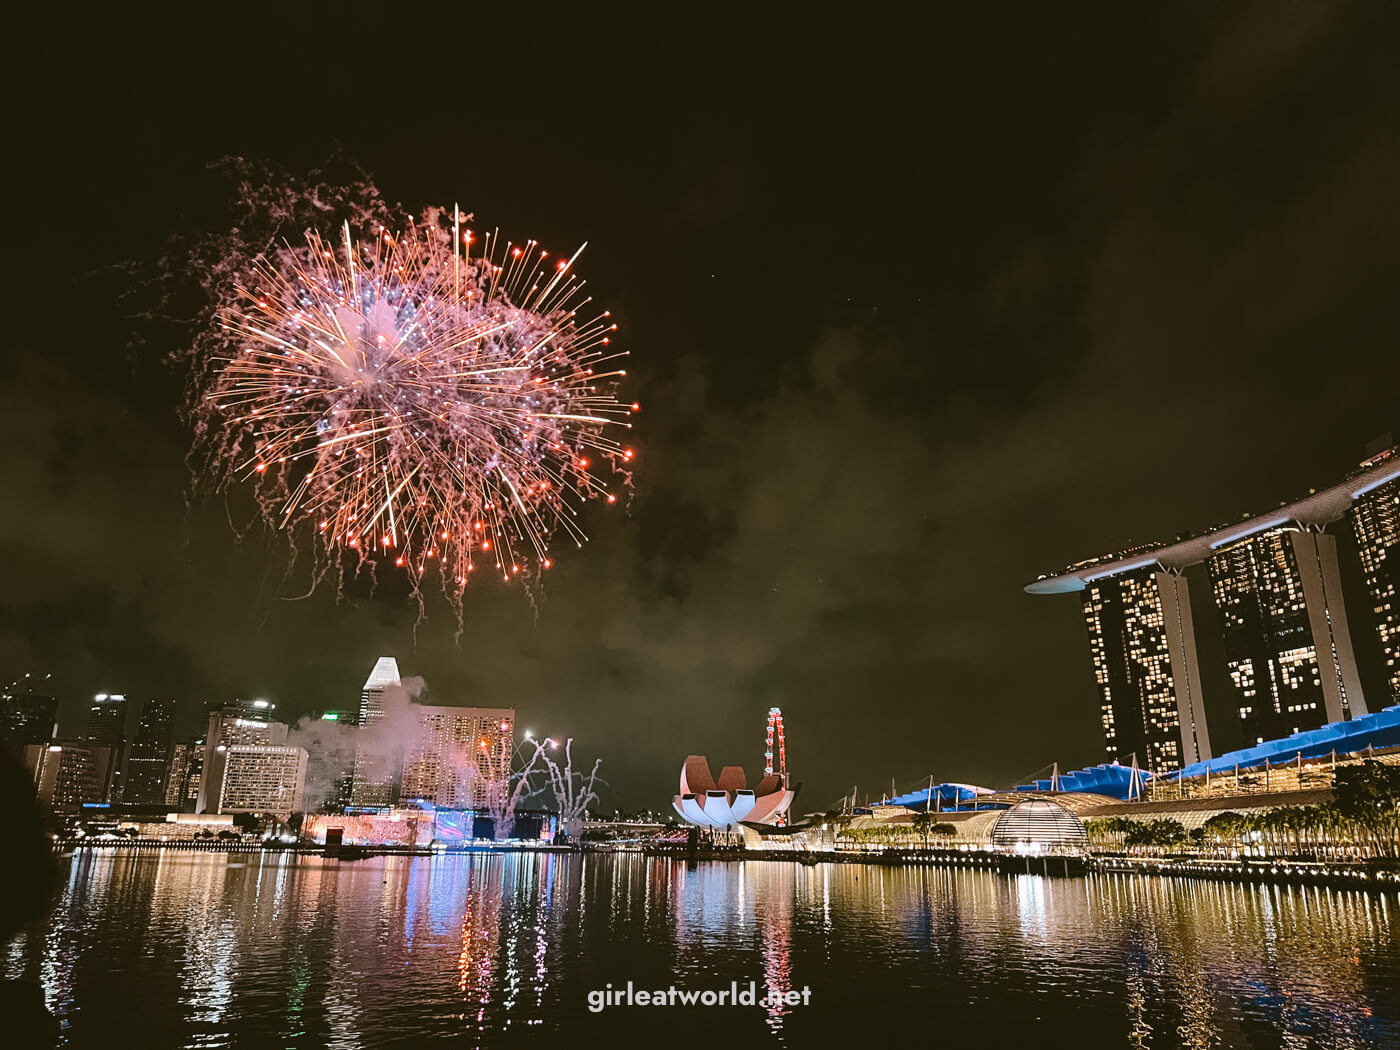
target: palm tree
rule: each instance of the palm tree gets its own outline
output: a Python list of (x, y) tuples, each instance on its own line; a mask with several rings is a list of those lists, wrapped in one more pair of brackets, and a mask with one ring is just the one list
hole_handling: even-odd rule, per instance
[(927, 811), (917, 813), (913, 816), (912, 825), (915, 831), (922, 834), (924, 849), (929, 849), (929, 834), (935, 819), (934, 815)]

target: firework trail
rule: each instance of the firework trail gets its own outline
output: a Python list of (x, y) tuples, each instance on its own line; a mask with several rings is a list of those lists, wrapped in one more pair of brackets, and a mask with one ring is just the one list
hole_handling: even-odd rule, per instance
[(285, 243), (239, 268), (192, 391), (207, 482), (217, 487), (251, 480), (264, 520), (296, 537), (309, 529), (317, 538), (317, 581), (374, 564), (403, 570), (415, 589), (427, 574), (439, 572), (444, 592), (458, 600), (474, 573), (493, 572), (506, 579), (551, 568), (550, 542), (562, 535), (582, 545), (577, 507), (589, 497), (617, 501), (600, 469), (625, 483), (634, 452), (621, 442), (639, 405), (618, 401), (619, 357), (610, 345), (616, 327), (607, 311), (591, 312), (572, 258), (553, 258), (533, 241), (518, 245), (470, 229), (470, 215), (431, 210), (397, 230), (376, 223), (361, 237), (344, 221), (334, 238), (311, 232), (300, 245)]

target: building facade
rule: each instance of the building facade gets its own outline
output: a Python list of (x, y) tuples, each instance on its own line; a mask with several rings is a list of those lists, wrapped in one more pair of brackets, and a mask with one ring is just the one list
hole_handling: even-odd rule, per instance
[(377, 660), (375, 665), (361, 690), (358, 724), (363, 726), (375, 724), (383, 719), (384, 713), (384, 692), (390, 686), (401, 685), (401, 677), (396, 659), (392, 657), (382, 657)]
[(202, 788), (206, 741), (202, 738), (195, 738), (188, 743), (188, 767), (184, 777), (179, 806), (179, 811), (193, 813), (197, 810)]
[(307, 750), (299, 747), (279, 745), (232, 744), (226, 750), (214, 812), (219, 814), (238, 813), (272, 813), (285, 816), (302, 810), (308, 758)]
[(1083, 613), (1088, 632), (1095, 680), (1099, 695), (1106, 754), (1110, 761), (1135, 756), (1141, 767), (1159, 775), (1211, 756), (1187, 581), (1182, 575), (1145, 569), (1090, 582), (1083, 592)]
[(1334, 536), (1290, 524), (1266, 530), (1220, 548), (1207, 561), (1238, 715), (1246, 742), (1258, 743), (1367, 713), (1355, 661), (1341, 587)]
[(405, 751), (399, 801), (405, 804), (426, 803), (437, 807), (480, 810), (491, 808), (491, 800), (503, 798), (508, 791), (511, 760), (513, 754), (515, 709), (479, 708), (416, 705), (412, 708), (417, 720), (417, 734)]
[(398, 742), (388, 733), (374, 731), (383, 722), (385, 715), (385, 693), (388, 688), (401, 685), (400, 671), (395, 658), (382, 656), (377, 661), (361, 690), (358, 724), (361, 728), (354, 763), (351, 801), (354, 807), (377, 808), (392, 806), (398, 799), (398, 769), (401, 757), (397, 752)]
[[(1359, 558), (1379, 640), (1392, 703), (1400, 703), (1400, 584), (1396, 584), (1400, 576), (1400, 481), (1393, 480), (1360, 492), (1352, 512), (1352, 520)], [(1363, 464), (1363, 468), (1400, 455), (1400, 449), (1393, 448)]]
[(191, 742), (177, 742), (172, 745), (171, 755), (167, 770), (166, 781), (165, 805), (173, 811), (179, 812), (183, 807), (190, 768)]
[(196, 813), (213, 812), (223, 778), (228, 749), (236, 745), (254, 745), (271, 746), (285, 744), (288, 732), (286, 724), (272, 721), (276, 706), (265, 700), (237, 701), (208, 706), (208, 720)]
[(92, 745), (109, 749), (111, 756), (105, 767), (105, 779), (101, 787), (101, 797), (95, 801), (105, 802), (121, 799), (121, 757), (124, 753), (126, 742), (125, 727), (129, 702), (123, 694), (100, 693), (95, 696), (89, 708), (86, 730), (84, 740)]
[(34, 771), (36, 791), (40, 804), (55, 812), (74, 812), (87, 803), (103, 803), (107, 801), (106, 792), (111, 781), (111, 770), (117, 756), (113, 748), (94, 744), (84, 740), (56, 740), (48, 745), (31, 745), (37, 752)]
[(130, 746), (124, 780), (123, 802), (153, 806), (165, 804), (173, 735), (174, 700), (151, 699), (144, 703), (138, 728)]

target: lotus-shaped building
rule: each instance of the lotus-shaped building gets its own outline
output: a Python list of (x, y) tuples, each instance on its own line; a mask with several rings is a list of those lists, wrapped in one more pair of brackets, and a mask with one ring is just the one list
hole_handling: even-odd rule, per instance
[(717, 781), (712, 775), (706, 757), (692, 754), (686, 758), (680, 777), (680, 792), (673, 800), (674, 809), (687, 822), (703, 828), (733, 831), (742, 823), (775, 825), (787, 812), (796, 794), (786, 786), (784, 775), (767, 774), (752, 788), (748, 787), (744, 770), (738, 766), (724, 766)]

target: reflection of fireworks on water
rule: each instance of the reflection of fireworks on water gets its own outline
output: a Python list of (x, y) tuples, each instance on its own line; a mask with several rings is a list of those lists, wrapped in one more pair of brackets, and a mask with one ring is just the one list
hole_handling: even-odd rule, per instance
[(333, 243), (311, 233), (304, 245), (261, 256), (238, 286), (235, 304), (222, 315), (218, 359), (195, 386), (205, 424), (201, 431), (215, 485), (252, 478), (264, 518), (281, 529), (311, 528), (319, 537), (320, 573), (337, 575), (342, 564), (393, 563), (417, 583), (425, 573), (440, 571), (444, 590), (458, 599), (472, 572), (495, 569), (504, 579), (550, 567), (549, 542), (557, 531), (583, 543), (576, 507), (583, 499), (609, 495), (597, 465), (606, 460), (625, 481), (633, 452), (611, 436), (639, 406), (622, 404), (614, 394), (623, 371), (611, 367), (614, 324), (607, 312), (580, 318), (588, 303), (570, 259), (553, 259), (533, 241), (518, 246), (466, 228), (463, 215), (432, 212), (397, 234), (381, 227), (372, 238), (356, 239), (346, 223)]

